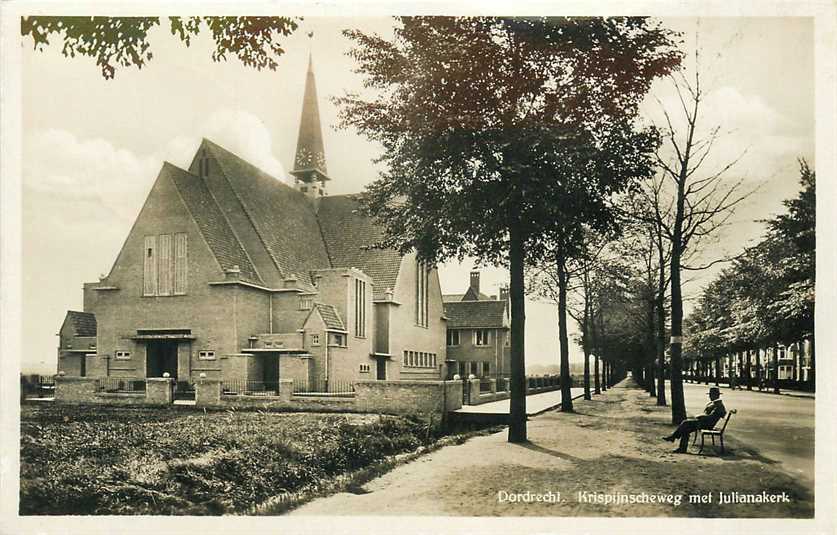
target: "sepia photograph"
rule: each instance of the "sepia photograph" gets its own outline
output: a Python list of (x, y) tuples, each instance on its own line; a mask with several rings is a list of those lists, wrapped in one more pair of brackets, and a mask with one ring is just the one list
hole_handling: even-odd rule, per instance
[(185, 5), (181, 9), (76, 7), (9, 2), (4, 7), (3, 375), (3, 533), (109, 533), (206, 531), (578, 533), (635, 530), (703, 532), (711, 522), (717, 532), (835, 533), (830, 320), (834, 294), (833, 138), (834, 62), (834, 6), (742, 13), (627, 11), (555, 14), (544, 4), (486, 9), (439, 3), (436, 11), (318, 7)]

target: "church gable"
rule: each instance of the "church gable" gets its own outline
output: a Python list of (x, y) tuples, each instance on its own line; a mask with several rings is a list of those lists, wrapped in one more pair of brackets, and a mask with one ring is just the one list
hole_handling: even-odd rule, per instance
[(186, 172), (166, 163), (162, 168), (109, 274), (103, 284), (126, 291), (128, 295), (174, 295), (190, 293), (195, 287), (197, 274), (203, 281), (222, 280), (224, 276), (221, 262), (210, 249), (200, 227), (187, 207), (175, 182), (175, 175)]

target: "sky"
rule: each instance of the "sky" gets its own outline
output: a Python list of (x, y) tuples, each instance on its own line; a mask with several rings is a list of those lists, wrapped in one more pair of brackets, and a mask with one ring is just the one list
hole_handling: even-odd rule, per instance
[[(91, 58), (64, 58), (55, 44), (43, 52), (33, 52), (29, 38), (23, 40), (22, 89), (22, 138), (23, 338), (26, 351), (21, 362), (23, 371), (55, 372), (57, 333), (66, 311), (82, 309), (82, 284), (108, 273), (164, 160), (185, 168), (203, 136), (211, 139), (281, 179), (292, 164), (309, 52), (313, 57), (332, 194), (360, 192), (381, 170), (373, 161), (381, 149), (353, 131), (337, 129), (337, 109), (331, 99), (348, 91), (364, 92), (352, 59), (346, 55), (351, 43), (340, 32), (350, 27), (391, 37), (393, 22), (387, 18), (307, 18), (293, 35), (281, 40), (286, 51), (276, 71), (258, 71), (242, 66), (235, 58), (217, 64), (210, 59), (211, 40), (202, 34), (187, 49), (166, 31), (167, 21), (149, 36), (155, 58), (142, 69), (120, 68), (114, 80), (104, 80)], [(709, 260), (736, 252), (759, 239), (765, 226), (758, 221), (783, 211), (781, 201), (798, 194), (798, 156), (814, 164), (814, 56), (812, 19), (802, 18), (732, 18), (662, 19), (663, 25), (684, 32), (687, 67), (693, 72), (692, 52), (698, 35), (701, 81), (707, 92), (702, 127), (721, 126), (723, 135), (707, 164), (708, 170), (744, 154), (729, 174), (730, 179), (744, 178), (743, 186), (755, 190), (702, 259)], [(554, 364), (558, 362), (557, 307), (531, 300), (527, 302), (526, 364)], [(440, 265), (440, 278), (444, 294), (465, 291), (473, 261)], [(656, 83), (642, 110), (648, 121), (660, 120), (660, 105), (672, 110), (677, 101), (669, 82)], [(508, 273), (491, 266), (482, 268), (482, 292), (495, 295)], [(692, 277), (685, 290), (693, 298), (722, 266)], [(570, 360), (580, 361), (581, 353), (573, 343)]]

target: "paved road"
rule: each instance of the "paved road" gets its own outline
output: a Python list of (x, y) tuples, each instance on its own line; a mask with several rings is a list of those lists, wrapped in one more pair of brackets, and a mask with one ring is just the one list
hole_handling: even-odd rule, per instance
[[(814, 476), (815, 403), (813, 398), (778, 395), (742, 390), (733, 391), (726, 387), (721, 387), (722, 398), (727, 409), (737, 409), (738, 413), (733, 415), (726, 433), (732, 448), (780, 463), (785, 470), (803, 479), (813, 490)], [(684, 389), (687, 411), (690, 416), (701, 413), (708, 400), (708, 385), (685, 383)]]

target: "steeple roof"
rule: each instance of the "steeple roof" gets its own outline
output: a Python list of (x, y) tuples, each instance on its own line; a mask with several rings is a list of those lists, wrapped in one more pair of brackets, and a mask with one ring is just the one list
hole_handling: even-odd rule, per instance
[[(317, 171), (315, 180), (328, 180), (327, 169), (318, 105), (316, 86), (311, 57), (309, 53), (309, 59), (297, 146), (292, 174), (300, 178), (311, 176), (310, 171)], [(310, 173), (301, 173), (308, 170)]]

